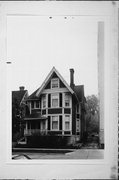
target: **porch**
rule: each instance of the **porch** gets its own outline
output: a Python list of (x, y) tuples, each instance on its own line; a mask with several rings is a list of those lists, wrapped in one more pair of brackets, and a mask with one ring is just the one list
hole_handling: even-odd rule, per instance
[(63, 135), (67, 136), (72, 135), (72, 132), (71, 131), (67, 131), (61, 130), (56, 131), (44, 129), (45, 130), (41, 129), (25, 129), (24, 131), (24, 135), (27, 136), (32, 136), (36, 135), (40, 136), (47, 135), (57, 135), (62, 136)]

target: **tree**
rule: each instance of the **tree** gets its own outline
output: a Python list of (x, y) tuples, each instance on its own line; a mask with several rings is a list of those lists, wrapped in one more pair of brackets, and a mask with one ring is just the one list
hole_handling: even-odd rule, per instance
[(17, 141), (19, 138), (23, 136), (24, 122), (25, 113), (26, 109), (25, 105), (23, 104), (20, 105), (17, 99), (14, 99), (13, 103), (12, 101), (12, 139), (13, 141)]
[(98, 133), (99, 131), (99, 101), (97, 96), (95, 95), (90, 95), (92, 96), (87, 96), (86, 99), (87, 103), (86, 110), (87, 114), (86, 112), (86, 127), (88, 134), (94, 133)]

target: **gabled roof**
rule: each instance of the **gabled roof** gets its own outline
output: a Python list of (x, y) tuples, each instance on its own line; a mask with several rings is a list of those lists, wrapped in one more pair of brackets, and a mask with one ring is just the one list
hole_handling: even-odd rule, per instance
[(27, 91), (28, 90), (24, 90), (20, 91), (21, 90), (17, 91), (12, 91), (12, 103), (15, 103), (16, 100), (19, 106), (20, 105)]
[(56, 74), (59, 78), (64, 84), (71, 93), (72, 94), (74, 94), (74, 91), (72, 89), (67, 83), (61, 75), (56, 69), (54, 66), (44, 81), (40, 87), (41, 88), (39, 88), (27, 98), (29, 99), (33, 99), (31, 98), (36, 99), (40, 96), (40, 95), (48, 83), (54, 72), (56, 73)]
[(39, 89), (39, 88), (31, 94), (27, 99), (35, 99), (33, 100), (37, 99), (36, 100), (40, 98), (36, 96), (36, 94)]

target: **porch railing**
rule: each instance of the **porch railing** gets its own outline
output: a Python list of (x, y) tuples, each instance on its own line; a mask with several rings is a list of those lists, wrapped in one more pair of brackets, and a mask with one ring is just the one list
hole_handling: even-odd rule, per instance
[(59, 131), (47, 130), (33, 129), (28, 129), (26, 130), (25, 128), (24, 133), (25, 136), (40, 135), (49, 135), (47, 134), (51, 135), (51, 134), (64, 135), (62, 134), (69, 135), (70, 134), (71, 136), (72, 132), (71, 131), (67, 131), (69, 132), (68, 134), (65, 133), (66, 131), (60, 130)]
[(26, 130), (25, 128), (24, 133), (24, 135), (31, 135), (36, 134), (47, 135), (47, 130), (33, 129), (28, 129)]

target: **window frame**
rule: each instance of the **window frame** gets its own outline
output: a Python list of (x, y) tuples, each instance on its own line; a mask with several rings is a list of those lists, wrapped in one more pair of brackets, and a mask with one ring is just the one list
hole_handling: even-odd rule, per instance
[[(64, 98), (64, 107), (67, 108), (71, 107), (71, 97), (69, 93), (65, 93)], [(69, 98), (69, 106), (66, 106), (65, 102), (66, 104), (66, 96), (70, 97)]]
[[(64, 131), (71, 131), (71, 115), (67, 114), (64, 115)], [(69, 129), (66, 129), (65, 123), (68, 122), (69, 122)], [(68, 116), (69, 116), (69, 120), (66, 120), (65, 117)]]
[[(41, 101), (35, 101), (35, 105), (34, 109), (40, 109), (40, 102)], [(36, 107), (37, 102), (38, 102), (39, 106), (39, 107)]]
[[(51, 118), (51, 130), (54, 131), (59, 131), (59, 115), (52, 115)], [(53, 117), (57, 117), (58, 127), (57, 129), (53, 129)]]
[[(47, 106), (47, 102), (46, 95), (45, 93), (42, 97), (42, 109), (45, 109)], [(45, 107), (43, 106), (44, 98), (45, 96)]]
[[(51, 81), (51, 89), (54, 89), (59, 88), (59, 78), (52, 78)], [(56, 80), (58, 81), (58, 87), (52, 87), (53, 85), (53, 81)]]
[[(60, 108), (59, 107), (59, 93), (54, 93), (52, 94), (51, 95), (51, 108)], [(58, 103), (58, 105), (55, 107), (54, 107), (52, 103), (53, 99), (53, 95), (57, 95)]]

